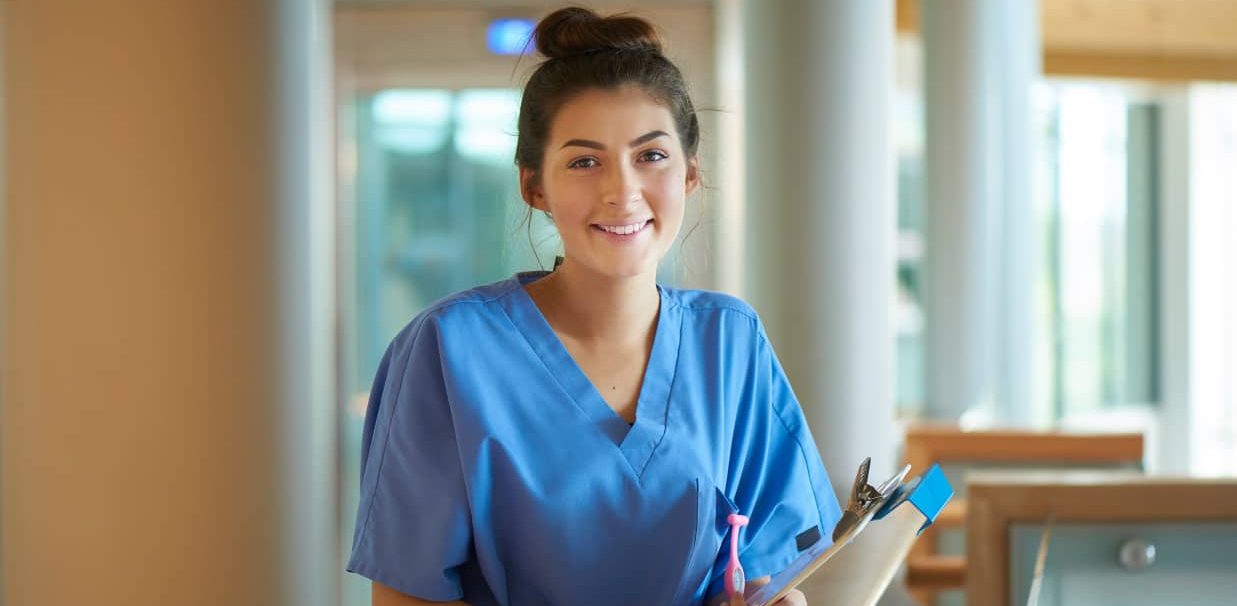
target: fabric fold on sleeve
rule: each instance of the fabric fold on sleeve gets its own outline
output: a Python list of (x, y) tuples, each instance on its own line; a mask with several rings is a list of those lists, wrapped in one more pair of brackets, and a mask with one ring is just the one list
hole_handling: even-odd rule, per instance
[(351, 555), (346, 569), (409, 595), (428, 600), (447, 601), (463, 597), (458, 570), (468, 559), (472, 542), (469, 508), (444, 375), (439, 331), (432, 316), (424, 314), (413, 320), (392, 342), (379, 365), (370, 394), (363, 433), (360, 494)]

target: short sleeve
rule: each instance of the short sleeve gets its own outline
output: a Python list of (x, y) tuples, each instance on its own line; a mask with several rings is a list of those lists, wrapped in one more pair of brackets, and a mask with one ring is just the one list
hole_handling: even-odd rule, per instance
[[(774, 574), (784, 569), (805, 549), (819, 540), (828, 541), (841, 513), (824, 465), (797, 398), (761, 326), (758, 322), (755, 349), (746, 389), (741, 397), (748, 398), (737, 419), (726, 490), (741, 513), (749, 517), (749, 523), (740, 533), (740, 560), (747, 577), (752, 579)], [(722, 577), (716, 573), (707, 595), (713, 595), (722, 590)], [(714, 571), (723, 571), (729, 550), (723, 548)]]
[(471, 530), (464, 483), (443, 371), (439, 334), (431, 318), (420, 316), (394, 339), (380, 363), (369, 398), (362, 443), (361, 485), (352, 552), (346, 569), (414, 597), (446, 602), (462, 598), (458, 568), (468, 560), (471, 544)]

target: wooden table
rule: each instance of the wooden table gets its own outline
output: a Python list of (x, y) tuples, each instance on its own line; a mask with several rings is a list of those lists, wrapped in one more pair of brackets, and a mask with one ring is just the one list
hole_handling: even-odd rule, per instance
[[(1190, 523), (1214, 523), (1228, 529), (1237, 528), (1237, 479), (1209, 479), (1165, 478), (1072, 472), (1002, 472), (972, 476), (968, 482), (967, 551), (969, 565), (966, 584), (968, 604), (995, 606), (1011, 602), (1011, 529), (1018, 523), (1042, 524), (1052, 515), (1056, 525), (1076, 524), (1106, 526)], [(1237, 534), (1232, 539), (1224, 538), (1224, 549), (1237, 550)], [(1215, 562), (1216, 566), (1231, 566), (1237, 580), (1237, 562)]]

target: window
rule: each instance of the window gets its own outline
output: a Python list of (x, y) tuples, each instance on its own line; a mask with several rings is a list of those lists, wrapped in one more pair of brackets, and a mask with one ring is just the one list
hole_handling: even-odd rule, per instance
[[(1159, 400), (1159, 256), (1158, 220), (1160, 104), (1155, 89), (1095, 80), (1048, 80), (1037, 83), (1033, 109), (1033, 234), (1037, 256), (1033, 263), (1032, 409), (1028, 416), (1038, 427), (1062, 423), (1068, 420), (1112, 415), (1126, 409), (1143, 409)], [(924, 142), (925, 118), (918, 39), (902, 37), (899, 42), (895, 125), (898, 187), (897, 298), (895, 302), (897, 407), (902, 417), (932, 416), (925, 401), (924, 324), (930, 320), (923, 316), (923, 269), (925, 216), (932, 211), (925, 201)]]
[(1041, 253), (1035, 274), (1035, 374), (1033, 402), (1040, 421), (1058, 422), (1070, 416), (1089, 415), (1108, 408), (1157, 402), (1157, 250), (1156, 221), (1158, 157), (1156, 104), (1135, 102), (1125, 90), (1101, 82), (1050, 83), (1041, 89), (1036, 115), (1038, 142), (1034, 227)]
[(1233, 175), (1237, 167), (1237, 85), (1206, 84), (1190, 87), (1190, 216), (1189, 220), (1190, 240), (1190, 358), (1191, 472), (1207, 475), (1237, 475), (1237, 178)]
[(353, 285), (351, 310), (352, 344), (357, 359), (348, 383), (352, 391), (366, 390), (389, 339), (425, 306), (454, 292), (508, 277), (518, 269), (536, 268), (538, 254), (543, 264), (552, 263), (552, 225), (534, 216), (533, 241), (543, 245), (535, 255), (521, 226), (528, 209), (519, 196), (516, 170), (513, 164), (518, 91), (506, 89), (387, 89), (356, 102), (357, 157)]

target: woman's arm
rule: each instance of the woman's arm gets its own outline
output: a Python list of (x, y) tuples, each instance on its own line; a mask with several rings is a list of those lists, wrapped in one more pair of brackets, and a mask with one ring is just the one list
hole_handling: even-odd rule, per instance
[(422, 600), (399, 592), (378, 582), (372, 582), (371, 606), (420, 606), (429, 605), (452, 606), (470, 606), (466, 603), (461, 601), (443, 602), (434, 602)]

